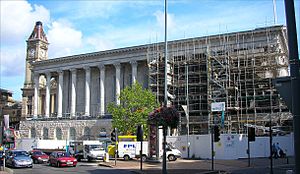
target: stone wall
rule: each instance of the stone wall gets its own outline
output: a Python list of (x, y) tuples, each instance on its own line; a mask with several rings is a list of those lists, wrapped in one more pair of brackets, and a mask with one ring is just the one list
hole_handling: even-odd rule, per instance
[(31, 136), (35, 128), (35, 132), (37, 140), (38, 139), (44, 139), (44, 135), (43, 130), (47, 129), (48, 131), (48, 139), (53, 139), (53, 140), (57, 139), (56, 130), (57, 128), (62, 130), (62, 139), (70, 139), (70, 128), (74, 128), (76, 132), (76, 140), (79, 140), (86, 139), (85, 129), (91, 130), (90, 131), (90, 136), (87, 137), (91, 140), (99, 138), (98, 137), (100, 132), (106, 132), (106, 135), (109, 136), (112, 128), (111, 127), (111, 119), (101, 119), (97, 120), (65, 120), (43, 121), (36, 121), (32, 120), (28, 121), (21, 121), (20, 124), (20, 134), (21, 138), (35, 138)]

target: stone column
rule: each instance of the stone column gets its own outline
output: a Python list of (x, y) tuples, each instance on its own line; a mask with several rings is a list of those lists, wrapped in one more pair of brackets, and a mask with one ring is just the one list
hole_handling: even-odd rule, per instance
[(36, 117), (38, 116), (38, 107), (39, 91), (39, 74), (34, 74), (34, 113), (33, 113), (35, 118)]
[(115, 63), (117, 64), (114, 64), (116, 71), (116, 104), (119, 105), (120, 103), (119, 97), (120, 93), (120, 78), (121, 74), (120, 69), (121, 66), (120, 63)]
[(133, 85), (136, 81), (137, 75), (137, 63), (135, 60), (130, 62), (132, 67), (132, 83)]
[(90, 76), (91, 72), (90, 71), (90, 67), (84, 67), (85, 71), (85, 116), (90, 116), (90, 82), (91, 78)]
[(71, 69), (72, 82), (71, 93), (71, 116), (76, 116), (76, 84), (77, 78), (76, 80), (77, 76), (77, 70), (74, 68), (75, 69)]
[(46, 78), (46, 91), (45, 106), (45, 117), (47, 117), (47, 119), (50, 115), (50, 97), (51, 81), (51, 74), (52, 73), (48, 72), (46, 74), (45, 72)]
[(62, 91), (63, 93), (63, 70), (59, 70), (58, 73), (59, 73), (59, 77), (58, 90), (58, 104), (57, 113), (57, 117), (62, 117), (62, 107), (63, 95)]
[(105, 81), (105, 65), (103, 64), (99, 65), (98, 67), (100, 71), (100, 114), (103, 115), (104, 115), (105, 111), (105, 83), (104, 85)]

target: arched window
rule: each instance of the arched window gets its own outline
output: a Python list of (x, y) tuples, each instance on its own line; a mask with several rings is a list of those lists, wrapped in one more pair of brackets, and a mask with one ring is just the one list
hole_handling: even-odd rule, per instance
[(36, 130), (33, 126), (31, 129), (31, 138), (36, 138)]
[(70, 130), (69, 139), (72, 140), (76, 140), (76, 131), (74, 127), (70, 127), (70, 128), (69, 132)]
[(58, 140), (62, 140), (62, 132), (61, 128), (56, 128), (56, 139)]
[(48, 128), (44, 127), (43, 130), (43, 139), (49, 139), (48, 132)]
[(85, 127), (84, 130), (84, 134), (83, 138), (86, 140), (90, 140), (91, 138), (91, 131), (89, 127)]

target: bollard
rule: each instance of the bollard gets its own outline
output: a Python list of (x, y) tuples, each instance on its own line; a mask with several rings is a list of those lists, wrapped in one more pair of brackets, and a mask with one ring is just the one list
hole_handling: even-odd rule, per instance
[(104, 160), (104, 162), (109, 162), (109, 153), (105, 153)]

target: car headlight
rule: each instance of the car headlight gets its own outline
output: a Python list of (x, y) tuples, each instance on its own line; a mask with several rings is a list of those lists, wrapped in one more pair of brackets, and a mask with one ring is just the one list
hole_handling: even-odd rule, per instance
[(41, 159), (41, 157), (38, 157), (38, 159)]
[(78, 161), (76, 160), (78, 159), (74, 159), (74, 162)]
[(66, 162), (66, 160), (60, 160), (60, 162)]

